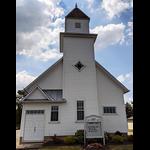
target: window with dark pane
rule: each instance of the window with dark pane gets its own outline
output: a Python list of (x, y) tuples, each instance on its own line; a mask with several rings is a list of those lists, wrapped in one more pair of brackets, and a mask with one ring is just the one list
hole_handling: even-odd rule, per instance
[(43, 90), (48, 96), (55, 100), (62, 100), (62, 91), (63, 93), (62, 89), (54, 89), (56, 90), (52, 89), (45, 89), (47, 90)]
[(84, 101), (77, 101), (77, 120), (84, 120)]
[(51, 121), (58, 121), (58, 106), (52, 106), (51, 109)]
[(74, 66), (80, 71), (81, 71), (81, 69), (85, 66), (80, 62), (81, 61), (77, 62)]
[(26, 114), (44, 114), (44, 110), (26, 110)]
[(112, 113), (116, 113), (116, 107), (103, 107), (103, 112), (106, 113), (110, 113), (108, 114)]
[(75, 28), (81, 28), (81, 23), (77, 22), (75, 24)]

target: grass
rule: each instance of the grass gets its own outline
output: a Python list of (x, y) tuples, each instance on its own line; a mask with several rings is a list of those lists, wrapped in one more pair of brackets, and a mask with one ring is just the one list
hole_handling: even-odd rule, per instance
[[(79, 146), (49, 146), (45, 147), (41, 149), (38, 150), (81, 150), (81, 147)], [(131, 144), (127, 144), (129, 145), (110, 145), (108, 146), (108, 150), (133, 150), (133, 145)]]
[(133, 150), (133, 144), (130, 144), (126, 145), (110, 145), (109, 148), (111, 150)]
[(45, 147), (39, 150), (80, 150), (82, 148), (79, 146), (48, 146), (50, 147)]

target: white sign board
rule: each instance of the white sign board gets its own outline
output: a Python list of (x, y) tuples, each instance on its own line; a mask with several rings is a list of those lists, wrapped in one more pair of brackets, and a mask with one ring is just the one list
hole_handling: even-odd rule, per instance
[(91, 116), (87, 116), (85, 119), (85, 133), (86, 137), (84, 138), (102, 138), (103, 137), (102, 130), (102, 120), (100, 116), (92, 115)]
[(86, 138), (101, 138), (102, 137), (101, 124), (100, 122), (87, 122), (86, 125)]

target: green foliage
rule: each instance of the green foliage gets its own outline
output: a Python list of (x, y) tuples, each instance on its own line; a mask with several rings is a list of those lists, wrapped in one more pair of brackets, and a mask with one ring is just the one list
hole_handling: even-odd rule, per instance
[(125, 137), (118, 135), (113, 135), (111, 141), (114, 143), (119, 144), (120, 142), (120, 144), (124, 142), (125, 141)]
[(83, 144), (84, 142), (84, 130), (77, 130), (75, 134), (77, 144), (78, 143), (79, 144)]
[(19, 129), (20, 127), (21, 117), (22, 109), (22, 105), (21, 101), (20, 101), (23, 96), (19, 94), (16, 94), (16, 128)]
[(132, 103), (133, 105), (132, 101), (131, 104), (127, 102), (126, 105), (126, 110), (127, 118), (131, 117), (132, 115), (133, 117), (133, 107)]
[(18, 90), (17, 93), (22, 96), (26, 96), (27, 92), (24, 90)]
[(129, 142), (133, 142), (133, 135), (128, 135), (127, 139), (128, 139)]
[(62, 140), (56, 136), (56, 134), (54, 134), (54, 137), (53, 135), (52, 139), (54, 143), (54, 144), (58, 144), (63, 143), (63, 140)]
[(122, 133), (120, 131), (116, 131), (115, 134), (115, 135), (119, 135), (122, 136)]
[(74, 136), (66, 136), (68, 137), (64, 137), (64, 143), (69, 144), (75, 144), (76, 142), (76, 137)]

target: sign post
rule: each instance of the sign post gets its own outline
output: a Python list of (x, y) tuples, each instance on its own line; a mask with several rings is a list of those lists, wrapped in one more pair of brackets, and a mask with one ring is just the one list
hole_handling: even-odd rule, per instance
[(85, 117), (84, 134), (84, 143), (86, 146), (86, 139), (99, 138), (103, 138), (103, 143), (105, 146), (104, 132), (103, 134), (102, 123), (102, 118), (99, 116), (94, 115), (90, 115), (90, 116)]

